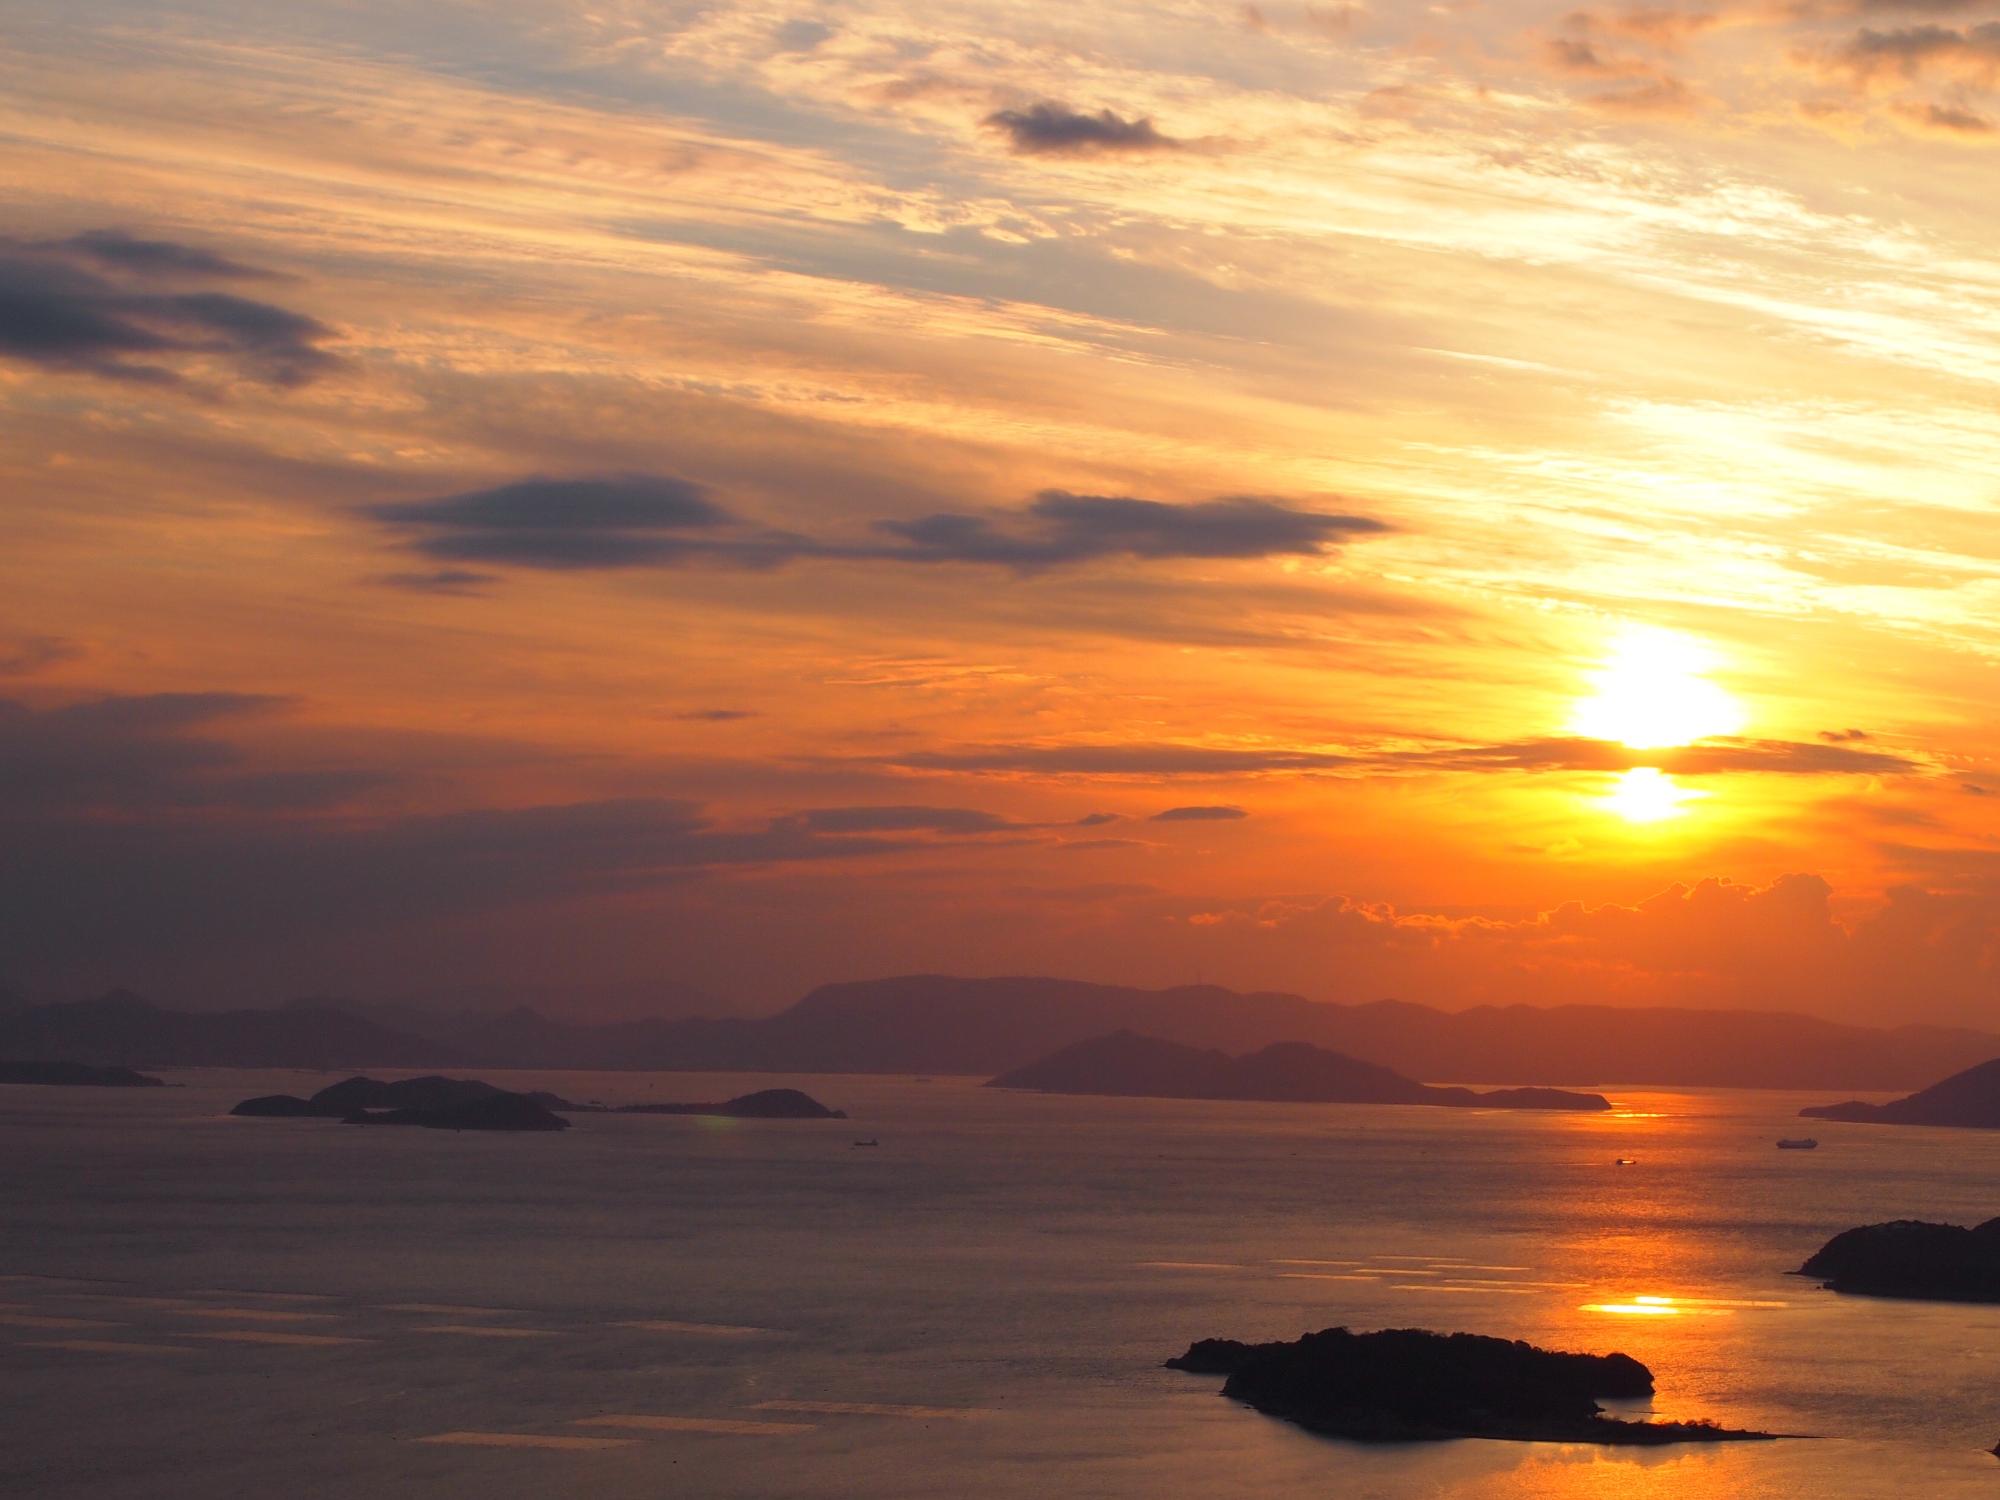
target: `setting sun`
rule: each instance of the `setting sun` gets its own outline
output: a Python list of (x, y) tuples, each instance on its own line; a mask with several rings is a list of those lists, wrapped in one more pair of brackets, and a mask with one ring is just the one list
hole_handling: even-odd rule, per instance
[(1632, 823), (1654, 823), (1678, 816), (1685, 811), (1685, 804), (1708, 794), (1682, 787), (1670, 776), (1653, 767), (1639, 767), (1622, 773), (1603, 800), (1609, 809)]
[(1702, 643), (1677, 632), (1654, 627), (1628, 626), (1620, 633), (1603, 665), (1590, 676), (1595, 693), (1578, 704), (1570, 726), (1578, 733), (1643, 749), (1682, 744), (1707, 737), (1733, 734), (1742, 729), (1747, 717), (1740, 703), (1706, 676), (1714, 665), (1714, 654)]

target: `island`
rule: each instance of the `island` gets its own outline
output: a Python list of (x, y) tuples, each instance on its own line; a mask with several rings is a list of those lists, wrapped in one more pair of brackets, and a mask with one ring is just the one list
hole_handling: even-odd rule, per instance
[(1800, 1111), (1801, 1116), (1845, 1122), (2000, 1129), (2000, 1059), (1994, 1059), (1957, 1073), (1914, 1094), (1880, 1105), (1853, 1100), (1831, 1105), (1807, 1107)]
[(1835, 1236), (1801, 1266), (1798, 1274), (1820, 1278), (1827, 1289), (1843, 1293), (1908, 1299), (1976, 1303), (2000, 1303), (2000, 1217), (1972, 1227), (1912, 1220), (1900, 1220), (1849, 1229)]
[(1603, 1112), (1613, 1107), (1602, 1095), (1536, 1087), (1484, 1091), (1421, 1084), (1389, 1069), (1304, 1042), (1279, 1042), (1239, 1057), (1122, 1030), (1065, 1047), (1036, 1062), (990, 1079), (988, 1087), (1083, 1095), (1309, 1103), (1419, 1104), (1448, 1107)]
[(163, 1080), (122, 1067), (89, 1065), (66, 1061), (0, 1061), (0, 1084), (82, 1087), (164, 1087)]
[(229, 1111), (233, 1116), (275, 1118), (331, 1118), (350, 1124), (410, 1125), (452, 1130), (561, 1131), (572, 1123), (555, 1111), (573, 1107), (555, 1094), (510, 1092), (480, 1080), (430, 1076), (387, 1082), (359, 1075), (330, 1086), (305, 1099), (281, 1094), (246, 1099)]
[(359, 1110), (343, 1118), (345, 1124), (408, 1126), (450, 1130), (531, 1131), (555, 1132), (570, 1128), (571, 1122), (529, 1095), (499, 1091), (486, 1096), (433, 1107), (409, 1107), (379, 1110)]
[(830, 1109), (801, 1091), (784, 1088), (757, 1091), (719, 1103), (681, 1103), (635, 1104), (614, 1107), (607, 1112), (628, 1114), (691, 1115), (770, 1119), (847, 1119), (846, 1111)]
[(1725, 1428), (1710, 1423), (1631, 1421), (1606, 1416), (1597, 1398), (1634, 1399), (1652, 1395), (1654, 1378), (1644, 1365), (1622, 1353), (1603, 1355), (1553, 1352), (1519, 1341), (1470, 1334), (1394, 1329), (1358, 1334), (1337, 1326), (1287, 1342), (1251, 1344), (1225, 1339), (1200, 1340), (1165, 1366), (1193, 1373), (1224, 1375), (1223, 1395), (1322, 1435), (1364, 1442), (1404, 1442), (1470, 1438), (1636, 1445), (1771, 1439), (1773, 1434)]
[(481, 1080), (430, 1076), (387, 1082), (363, 1076), (346, 1079), (305, 1098), (280, 1093), (241, 1100), (230, 1112), (234, 1116), (270, 1118), (326, 1118), (361, 1124), (410, 1124), (450, 1129), (559, 1130), (570, 1126), (563, 1114), (582, 1113), (694, 1115), (787, 1120), (847, 1118), (845, 1112), (828, 1108), (801, 1091), (783, 1088), (763, 1090), (715, 1103), (578, 1104), (546, 1091), (507, 1091)]

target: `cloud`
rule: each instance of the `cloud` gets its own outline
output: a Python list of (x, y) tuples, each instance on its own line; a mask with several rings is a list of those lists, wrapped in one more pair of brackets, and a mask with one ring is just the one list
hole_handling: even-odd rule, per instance
[(929, 807), (917, 805), (827, 807), (798, 813), (785, 820), (790, 825), (821, 833), (927, 832), (954, 835), (979, 835), (1014, 831), (1039, 825), (1018, 824), (1001, 816), (974, 809)]
[(716, 723), (735, 722), (760, 716), (756, 711), (730, 708), (710, 708), (683, 712), (673, 716), (678, 720), (685, 722)]
[(1899, 756), (1834, 744), (1719, 737), (1687, 745), (1638, 750), (1618, 742), (1576, 737), (1554, 737), (1423, 751), (1395, 753), (1381, 757), (1376, 763), (1471, 771), (1621, 771), (1649, 766), (1672, 774), (1695, 776), (1733, 773), (1898, 775), (1917, 773), (1925, 768), (1918, 762)]
[(319, 346), (334, 336), (332, 329), (310, 317), (226, 291), (179, 289), (175, 284), (265, 275), (209, 253), (168, 242), (133, 239), (115, 231), (96, 231), (60, 241), (0, 241), (0, 358), (128, 382), (173, 385), (206, 380), (213, 365), (238, 378), (282, 389), (304, 385), (337, 367), (337, 359)]
[(602, 477), (564, 478), (537, 477), (427, 500), (376, 505), (366, 511), (373, 519), (407, 533), (414, 551), (443, 562), (518, 566), (549, 570), (604, 570), (711, 560), (762, 567), (786, 560), (806, 549), (799, 539), (747, 532), (693, 482), (670, 476), (627, 474)]
[(1646, 766), (1685, 776), (1749, 773), (1801, 775), (1899, 775), (1924, 773), (1929, 767), (1907, 757), (1837, 745), (1722, 737), (1682, 746), (1638, 750), (1618, 742), (1578, 737), (1552, 737), (1490, 744), (1473, 744), (1424, 749), (1238, 747), (1159, 743), (1105, 744), (987, 744), (914, 752), (894, 761), (906, 769), (1062, 776), (1235, 778), (1279, 773), (1410, 774), (1428, 771), (1475, 773), (1514, 772), (1620, 772)]
[(1027, 155), (1134, 155), (1178, 150), (1186, 143), (1158, 132), (1149, 118), (1125, 119), (1107, 108), (1091, 114), (1058, 102), (1044, 101), (1025, 108), (1001, 110), (986, 117), (985, 124), (1005, 135), (1013, 153)]
[(1872, 737), (1869, 733), (1859, 728), (1850, 727), (1845, 729), (1820, 731), (1818, 737), (1821, 741), (1831, 744), (1849, 744), (1869, 741)]
[(1332, 770), (1366, 764), (1364, 760), (1345, 754), (1304, 750), (1230, 748), (1163, 743), (1049, 745), (996, 744), (917, 752), (897, 758), (895, 764), (912, 769), (959, 772), (1154, 778), (1165, 776), (1236, 777), (1283, 771), (1300, 772)]
[(1996, 128), (1993, 120), (1961, 107), (1943, 105), (1933, 102), (1913, 104), (1899, 104), (1894, 107), (1897, 115), (1919, 131), (1949, 137), (1983, 137), (1992, 135)]
[(1760, 887), (1716, 878), (1672, 886), (1641, 902), (1590, 907), (1574, 902), (1520, 918), (1447, 916), (1340, 897), (1196, 913), (1216, 957), (1230, 956), (1254, 971), (1281, 952), (1309, 954), (1320, 970), (1340, 975), (1344, 999), (1402, 994), (1451, 1007), (1482, 1003), (1591, 1003), (1732, 1006), (1855, 1015), (1883, 1025), (1884, 996), (1919, 997), (1932, 1016), (1954, 1012), (1968, 1023), (1990, 1022), (1993, 987), (2000, 982), (2000, 908), (1990, 896), (1953, 896), (1906, 887), (1891, 890), (1881, 908), (1848, 923), (1835, 916), (1830, 885), (1818, 875), (1797, 872)]
[[(378, 504), (363, 513), (402, 535), (407, 545), (426, 558), (449, 564), (507, 565), (552, 570), (601, 570), (685, 564), (767, 568), (798, 560), (1001, 566), (1025, 573), (1108, 558), (1220, 560), (1322, 555), (1353, 539), (1389, 532), (1387, 524), (1361, 515), (1296, 509), (1267, 497), (1231, 496), (1184, 504), (1046, 489), (1021, 510), (932, 515), (874, 522), (874, 534), (891, 540), (857, 543), (766, 529), (719, 506), (701, 485), (669, 475), (627, 474), (607, 477), (533, 478), (426, 500)], [(488, 580), (449, 567), (438, 572), (390, 574), (382, 580), (404, 587), (462, 589)]]
[(690, 801), (639, 798), (492, 809), (365, 821), (246, 816), (228, 819), (144, 820), (0, 816), (9, 857), (0, 863), (0, 950), (22, 962), (47, 965), (259, 946), (308, 934), (369, 933), (373, 942), (393, 927), (483, 911), (651, 890), (714, 872), (887, 855), (911, 847), (906, 839), (829, 835), (786, 820), (739, 828), (720, 825)]
[(0, 642), (0, 676), (29, 676), (55, 665), (78, 658), (84, 653), (78, 645), (64, 636), (38, 635)]
[(1842, 73), (1863, 83), (1888, 78), (1912, 79), (1941, 72), (1968, 82), (1990, 84), (2000, 72), (2000, 22), (1988, 22), (1962, 29), (1930, 24), (1885, 31), (1863, 29), (1819, 60), (1822, 71)]
[(66, 239), (41, 242), (37, 249), (95, 262), (110, 269), (151, 275), (189, 279), (254, 280), (281, 280), (277, 273), (235, 261), (207, 250), (170, 241), (137, 238), (117, 229), (99, 229), (80, 233)]
[(1246, 819), (1249, 815), (1246, 810), (1239, 807), (1224, 805), (1192, 805), (1170, 808), (1153, 815), (1148, 821), (1159, 822), (1226, 821)]
[(232, 693), (173, 693), (108, 697), (40, 710), (0, 698), (0, 820), (7, 816), (130, 815), (199, 808), (264, 811), (322, 808), (340, 803), (389, 779), (380, 773), (342, 769), (248, 770), (241, 752), (209, 731), (284, 707), (287, 699)]
[(903, 542), (906, 547), (884, 555), (918, 561), (992, 564), (1030, 571), (1116, 555), (1140, 558), (1238, 559), (1285, 555), (1318, 556), (1354, 538), (1388, 532), (1386, 523), (1356, 514), (1296, 510), (1270, 498), (1236, 495), (1182, 505), (1122, 496), (1081, 495), (1059, 490), (1041, 491), (1024, 511), (1001, 517), (950, 512), (878, 524), (878, 530)]
[(441, 568), (422, 572), (395, 572), (377, 575), (373, 581), (382, 585), (417, 592), (462, 595), (481, 594), (500, 581), (499, 575), (462, 568)]
[(1661, 76), (1634, 87), (1608, 91), (1591, 96), (1586, 102), (1598, 109), (1639, 116), (1679, 116), (1693, 113), (1700, 104), (1699, 95), (1684, 82), (1673, 77)]

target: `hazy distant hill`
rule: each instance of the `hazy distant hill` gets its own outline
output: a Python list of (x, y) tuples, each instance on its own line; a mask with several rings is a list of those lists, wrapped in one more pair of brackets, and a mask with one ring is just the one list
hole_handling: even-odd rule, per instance
[(1282, 1041), (1305, 1041), (1429, 1081), (1550, 1085), (1629, 1084), (1761, 1086), (1860, 1091), (1910, 1089), (2000, 1054), (2000, 1035), (1929, 1027), (1870, 1029), (1779, 1013), (1590, 1006), (1484, 1007), (1454, 1014), (1399, 1001), (1333, 1006), (1278, 992), (1239, 993), (1209, 985), (1150, 990), (1045, 978), (970, 979), (923, 975), (822, 986), (771, 1018), (638, 1020), (586, 1027), (522, 1009), (496, 1015), (416, 1011), (398, 1027), (332, 1002), (267, 1011), (176, 1014), (126, 995), (0, 1014), (0, 1055), (146, 1065), (507, 1067), (999, 1074), (1073, 1043), (1122, 1029), (1238, 1055)]
[(1801, 1116), (1851, 1122), (2000, 1129), (2000, 1057), (1947, 1078), (1910, 1096), (1879, 1105), (1853, 1101), (1832, 1105), (1801, 1109)]
[(1605, 1111), (1613, 1107), (1601, 1095), (1544, 1088), (1515, 1088), (1478, 1092), (1460, 1087), (1431, 1087), (1369, 1062), (1302, 1042), (1279, 1042), (1239, 1057), (1124, 1031), (1078, 1042), (989, 1081), (989, 1087), (1084, 1095), (1332, 1104), (1407, 1104), (1462, 1108)]
[(327, 1069), (368, 1066), (434, 1067), (455, 1062), (443, 1045), (330, 1008), (181, 1012), (161, 1008), (122, 990), (94, 1000), (28, 1007), (0, 1014), (0, 1054), (14, 1058), (126, 1065), (284, 1067)]

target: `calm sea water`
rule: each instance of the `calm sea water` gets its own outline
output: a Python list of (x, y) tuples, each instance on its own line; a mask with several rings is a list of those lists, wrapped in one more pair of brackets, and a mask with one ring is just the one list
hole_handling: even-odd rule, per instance
[[(0, 1088), (0, 1388), (5, 1394), (0, 1490), (22, 1496), (411, 1496), (998, 1497), (1318, 1494), (1348, 1497), (1990, 1497), (1999, 1481), (2000, 1310), (1838, 1298), (1786, 1273), (1840, 1227), (1908, 1214), (1967, 1223), (2000, 1212), (2000, 1135), (1816, 1124), (1818, 1153), (1776, 1152), (1802, 1096), (1618, 1091), (1615, 1117), (1047, 1098), (1000, 1093), (960, 1080), (492, 1073), (495, 1081), (617, 1101), (717, 1097), (787, 1081), (853, 1113), (851, 1122), (784, 1123), (585, 1116), (564, 1136), (489, 1136), (224, 1118), (236, 1098), (328, 1082), (304, 1074), (185, 1073), (182, 1088), (142, 1092)], [(1198, 1336), (1283, 1337), (1334, 1324), (1465, 1329), (1641, 1358), (1656, 1374), (1655, 1412), (1813, 1436), (1799, 1441), (1631, 1452), (1485, 1441), (1374, 1449), (1314, 1438), (1220, 1399), (1216, 1382), (1159, 1368)]]

